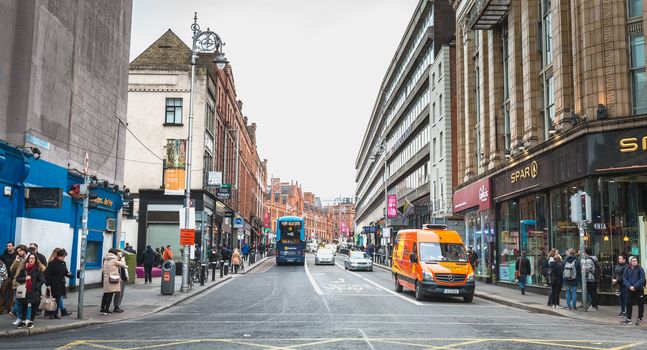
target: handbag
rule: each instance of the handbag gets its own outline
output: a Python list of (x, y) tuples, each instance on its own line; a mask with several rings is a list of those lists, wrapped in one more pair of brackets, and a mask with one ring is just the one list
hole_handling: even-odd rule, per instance
[(50, 288), (47, 289), (47, 293), (46, 295), (42, 295), (40, 299), (40, 303), (38, 309), (41, 310), (48, 312), (52, 312), (57, 310), (57, 303), (55, 299), (56, 298), (51, 297), (51, 292)]
[(24, 299), (26, 296), (27, 289), (26, 288), (26, 284), (19, 284), (16, 290), (16, 298), (19, 299)]
[(109, 283), (120, 283), (121, 277), (119, 274), (110, 274), (109, 273), (108, 278)]

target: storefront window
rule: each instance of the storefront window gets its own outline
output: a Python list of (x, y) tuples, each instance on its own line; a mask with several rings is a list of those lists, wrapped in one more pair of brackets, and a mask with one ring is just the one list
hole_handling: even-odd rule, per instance
[(550, 194), (551, 216), (551, 221), (552, 247), (558, 250), (563, 257), (567, 249), (579, 249), (579, 230), (577, 224), (571, 221), (570, 212), (570, 197), (579, 190), (583, 190), (584, 181), (577, 181), (551, 190)]
[(541, 285), (545, 283), (545, 278), (542, 274), (541, 264), (542, 260), (546, 258), (548, 250), (548, 225), (546, 224), (547, 214), (547, 197), (544, 193), (523, 197), (519, 200), (521, 217), (520, 224), (520, 238), (521, 250), (525, 252), (531, 264), (531, 284), (537, 284)]
[(500, 234), (498, 255), (499, 253), (499, 260), (498, 277), (500, 281), (504, 281), (513, 282), (515, 278), (516, 260), (519, 256), (519, 214), (518, 201), (512, 200), (500, 203), (497, 208), (498, 210), (497, 216), (498, 220), (498, 231)]

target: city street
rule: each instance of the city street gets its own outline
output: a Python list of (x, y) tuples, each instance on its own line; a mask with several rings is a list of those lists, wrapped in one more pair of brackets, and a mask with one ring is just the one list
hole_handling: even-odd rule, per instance
[(633, 326), (606, 326), (547, 315), (529, 313), (475, 298), (473, 304), (464, 304), (461, 299), (441, 299), (416, 302), (411, 292), (394, 293), (389, 272), (376, 268), (374, 272), (348, 272), (343, 269), (343, 256), (337, 255), (336, 266), (315, 266), (313, 257), (309, 255), (307, 266), (275, 266), (272, 258), (247, 275), (239, 275), (206, 293), (160, 313), (136, 319), (57, 333), (18, 338), (2, 342), (1, 349), (27, 348), (32, 349), (147, 349), (152, 348), (215, 349), (482, 349), (644, 349), (647, 339), (644, 329)]

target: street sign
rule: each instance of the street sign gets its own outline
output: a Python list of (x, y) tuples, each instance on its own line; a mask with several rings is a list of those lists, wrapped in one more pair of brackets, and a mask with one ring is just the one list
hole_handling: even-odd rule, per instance
[(180, 229), (180, 245), (184, 246), (185, 245), (194, 245), (195, 241), (195, 230), (193, 229)]
[(231, 197), (231, 184), (224, 184), (217, 188), (216, 189), (216, 197), (219, 199), (230, 199)]
[(207, 173), (207, 187), (214, 187), (221, 186), (222, 184), (222, 172), (212, 171), (211, 171)]
[(225, 211), (224, 216), (226, 218), (233, 218), (234, 216), (234, 211)]
[(243, 219), (240, 217), (235, 217), (233, 221), (233, 227), (236, 228), (242, 228), (243, 226)]

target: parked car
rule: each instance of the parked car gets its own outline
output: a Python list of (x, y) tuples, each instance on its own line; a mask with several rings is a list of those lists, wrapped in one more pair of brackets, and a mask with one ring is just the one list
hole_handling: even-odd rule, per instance
[(372, 261), (370, 257), (367, 253), (359, 251), (350, 251), (350, 256), (346, 258), (344, 263), (345, 269), (350, 270), (362, 270), (373, 271), (373, 265)]
[(315, 254), (315, 265), (324, 264), (329, 264), (334, 265), (335, 263), (335, 254), (332, 250), (325, 248), (319, 248)]

